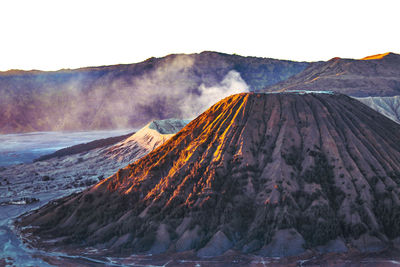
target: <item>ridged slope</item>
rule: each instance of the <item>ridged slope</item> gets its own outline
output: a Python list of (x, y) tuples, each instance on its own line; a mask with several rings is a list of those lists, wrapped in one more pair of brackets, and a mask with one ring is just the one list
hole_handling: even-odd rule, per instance
[(362, 251), (382, 249), (400, 235), (400, 197), (400, 126), (359, 102), (344, 95), (316, 94), (238, 94), (222, 100), (202, 114), (156, 150), (85, 192), (62, 199), (23, 218), (19, 226), (41, 226), (28, 230), (44, 240), (63, 236), (62, 243), (76, 246), (91, 245), (129, 253), (144, 251), (155, 253), (181, 251), (196, 249), (199, 256), (215, 256), (231, 248), (271, 256), (293, 255), (303, 252), (305, 247), (326, 251), (346, 251), (350, 245)]

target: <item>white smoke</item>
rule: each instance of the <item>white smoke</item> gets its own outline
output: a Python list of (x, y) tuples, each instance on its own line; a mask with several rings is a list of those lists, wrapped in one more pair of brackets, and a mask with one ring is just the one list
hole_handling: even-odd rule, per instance
[[(179, 96), (186, 95), (188, 90), (194, 84), (187, 70), (191, 68), (194, 63), (194, 59), (187, 55), (178, 55), (164, 62), (158, 66), (152, 71), (144, 74), (139, 77), (134, 79), (133, 83), (135, 87), (133, 101), (145, 105), (152, 105), (156, 97), (171, 99), (179, 98)], [(132, 94), (132, 90), (127, 90), (131, 96)]]
[[(152, 71), (141, 76), (133, 81), (135, 88), (133, 92), (130, 90), (124, 90), (125, 96), (122, 98), (125, 103), (129, 98), (131, 103), (136, 103), (145, 106), (150, 106), (156, 109), (155, 103), (155, 99), (165, 99), (171, 105), (176, 105), (181, 114), (174, 114), (173, 117), (179, 117), (183, 119), (192, 119), (198, 116), (208, 108), (220, 100), (233, 94), (249, 91), (249, 87), (238, 72), (234, 70), (229, 71), (222, 80), (222, 81), (212, 86), (207, 86), (203, 83), (198, 86), (189, 69), (194, 65), (194, 58), (187, 55), (178, 55), (158, 66)], [(135, 105), (132, 105), (132, 113), (136, 113)], [(191, 88), (197, 88), (197, 92), (191, 92)], [(115, 111), (115, 103), (119, 102), (117, 100), (112, 101)]]
[(200, 95), (193, 95), (186, 97), (181, 109), (182, 111), (182, 115), (188, 118), (193, 118), (197, 116), (203, 112), (217, 102), (222, 99), (228, 96), (235, 94), (249, 91), (249, 87), (246, 83), (242, 78), (239, 72), (231, 69), (226, 75), (221, 82), (216, 85), (209, 87), (203, 84), (200, 85), (198, 89), (199, 89)]

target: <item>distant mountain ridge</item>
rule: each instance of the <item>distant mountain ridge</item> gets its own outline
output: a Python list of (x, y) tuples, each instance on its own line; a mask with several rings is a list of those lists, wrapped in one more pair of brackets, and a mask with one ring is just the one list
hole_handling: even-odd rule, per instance
[[(310, 63), (254, 57), (245, 57), (214, 52), (203, 52), (199, 54), (175, 54), (160, 58), (151, 58), (139, 63), (85, 68), (45, 72), (41, 71), (23, 71), (13, 70), (0, 73), (0, 133), (63, 130), (78, 130), (132, 128), (138, 127), (151, 120), (173, 118), (187, 118), (188, 114), (196, 114), (203, 106), (196, 105), (199, 95), (209, 105), (230, 94), (229, 88), (247, 88), (251, 90), (260, 89), (286, 79), (306, 68)], [(215, 95), (213, 88), (224, 86), (219, 92), (227, 91), (225, 95)]]
[[(207, 51), (197, 54), (175, 54), (160, 58), (151, 58), (139, 63), (83, 68), (72, 70), (67, 69), (48, 72), (11, 70), (0, 74), (0, 133), (64, 130), (85, 130), (127, 128), (136, 128), (152, 120), (158, 119), (195, 117), (216, 101), (231, 94), (248, 91), (329, 90), (357, 97), (392, 97), (400, 95), (400, 55), (387, 53), (369, 56), (359, 60), (351, 59), (334, 58), (326, 62), (300, 62), (263, 58), (239, 56)], [(387, 107), (378, 105), (383, 101), (376, 101), (371, 107), (381, 111)], [(386, 110), (385, 114), (394, 119), (396, 114)], [(368, 104), (372, 101), (363, 101)]]
[(303, 71), (291, 77), (286, 80), (266, 88), (262, 91), (309, 90), (313, 91), (324, 90), (329, 90), (356, 97), (386, 97), (400, 95), (400, 55), (392, 53), (386, 53), (367, 57), (361, 60), (351, 59), (334, 58), (326, 62), (316, 62), (312, 63)]

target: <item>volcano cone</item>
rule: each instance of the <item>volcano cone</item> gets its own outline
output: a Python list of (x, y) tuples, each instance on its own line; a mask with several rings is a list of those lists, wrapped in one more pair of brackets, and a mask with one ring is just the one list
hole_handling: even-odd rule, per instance
[(215, 256), (231, 249), (268, 256), (285, 256), (299, 254), (310, 248), (323, 252), (342, 252), (353, 246), (361, 251), (379, 251), (400, 238), (400, 126), (354, 99), (340, 94), (321, 93), (303, 94), (296, 93), (266, 94), (245, 93), (231, 96), (220, 101), (194, 120), (164, 144), (149, 154), (84, 192), (58, 200), (22, 218), (18, 224), (22, 226), (33, 225), (38, 227), (27, 230), (41, 237), (40, 242), (57, 237), (58, 243), (74, 246), (95, 246), (121, 252), (135, 253), (142, 252), (159, 253), (195, 250), (198, 256)]

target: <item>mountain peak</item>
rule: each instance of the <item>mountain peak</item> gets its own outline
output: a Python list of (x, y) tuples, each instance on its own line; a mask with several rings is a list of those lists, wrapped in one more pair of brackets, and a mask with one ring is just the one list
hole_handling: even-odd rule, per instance
[(147, 153), (160, 145), (170, 138), (181, 129), (189, 122), (188, 120), (172, 119), (168, 119), (164, 120), (154, 120), (146, 125), (134, 134), (120, 143), (120, 144), (112, 149), (114, 153), (121, 150), (125, 151), (126, 149), (133, 148), (138, 145), (143, 148), (146, 149)]
[(334, 57), (330, 59), (329, 62), (332, 61), (337, 61), (343, 59), (340, 57)]

